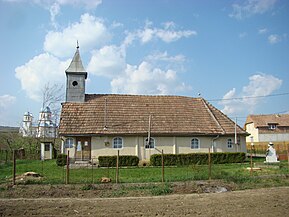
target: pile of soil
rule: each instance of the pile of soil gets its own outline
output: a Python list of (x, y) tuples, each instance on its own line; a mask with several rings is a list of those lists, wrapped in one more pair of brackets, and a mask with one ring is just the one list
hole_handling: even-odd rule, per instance
[[(215, 180), (211, 181), (200, 181), (178, 182), (168, 184), (156, 183), (131, 183), (119, 184), (107, 183), (91, 185), (82, 185), (78, 184), (70, 185), (49, 185), (35, 184), (31, 185), (27, 184), (19, 184), (14, 186), (10, 185), (0, 185), (1, 190), (0, 193), (0, 198), (35, 198), (46, 197), (60, 198), (64, 197), (77, 198), (91, 198), (116, 197), (151, 196), (165, 194), (175, 194), (206, 193), (214, 193), (231, 191), (236, 189), (235, 184), (222, 181), (223, 180)], [(32, 179), (32, 177), (27, 178), (22, 182)], [(37, 179), (42, 177), (33, 177)], [(165, 192), (161, 192), (163, 188)], [(156, 192), (156, 190), (160, 190), (160, 192)]]

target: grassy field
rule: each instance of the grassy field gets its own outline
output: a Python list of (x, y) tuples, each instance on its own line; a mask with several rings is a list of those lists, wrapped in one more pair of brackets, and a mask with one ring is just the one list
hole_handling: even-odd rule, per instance
[[(288, 163), (284, 161), (277, 165), (272, 166), (263, 164), (264, 159), (260, 159), (258, 160), (254, 160), (255, 167), (261, 167), (261, 170), (253, 172), (252, 177), (251, 178), (250, 170), (246, 169), (251, 166), (249, 162), (238, 164), (224, 164), (212, 165), (211, 179), (222, 179), (230, 181), (239, 182), (255, 177), (269, 176), (289, 174)], [(43, 176), (41, 179), (31, 181), (27, 184), (61, 184), (65, 183), (65, 177), (66, 171), (65, 167), (57, 167), (55, 160), (40, 161), (38, 160), (18, 160), (16, 172), (18, 176), (29, 171), (37, 172)], [(119, 181), (122, 183), (136, 183), (161, 182), (162, 178), (162, 171), (161, 167), (135, 167), (131, 168), (120, 168), (119, 173)], [(112, 182), (115, 182), (115, 175), (116, 171), (115, 168), (108, 168), (87, 167), (79, 169), (70, 169), (70, 174), (69, 179), (71, 184), (96, 184), (100, 182), (101, 177), (108, 177), (112, 179)], [(208, 165), (193, 165), (186, 167), (165, 167), (165, 181), (168, 182), (182, 181), (199, 180), (207, 180), (209, 177)], [(6, 183), (11, 182), (12, 176), (12, 163), (0, 164), (0, 183)]]

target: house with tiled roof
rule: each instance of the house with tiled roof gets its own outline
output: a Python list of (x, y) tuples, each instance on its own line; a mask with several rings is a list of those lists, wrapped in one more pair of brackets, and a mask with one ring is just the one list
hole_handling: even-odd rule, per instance
[(281, 144), (286, 143), (286, 145), (289, 141), (289, 114), (271, 114), (267, 115), (249, 115), (246, 120), (244, 129), (251, 135), (246, 138), (246, 142), (263, 143), (267, 143), (271, 142), (275, 144)]
[(84, 69), (81, 60), (78, 47), (70, 65), (66, 71), (67, 82), (66, 87), (66, 100), (62, 105), (62, 109), (59, 130), (59, 134), (63, 140), (63, 144), (62, 149), (64, 153), (69, 150), (70, 156), (79, 159), (96, 159), (100, 156), (112, 155), (116, 155), (119, 149), (121, 155), (136, 155), (142, 160), (149, 160), (150, 156), (157, 153), (161, 150), (167, 154), (173, 154), (203, 152), (208, 152), (209, 148), (214, 152), (246, 152), (246, 146), (245, 138), (247, 133), (219, 110), (202, 98), (196, 98), (180, 96), (138, 95), (108, 94), (85, 94), (85, 81), (87, 77), (87, 73)]

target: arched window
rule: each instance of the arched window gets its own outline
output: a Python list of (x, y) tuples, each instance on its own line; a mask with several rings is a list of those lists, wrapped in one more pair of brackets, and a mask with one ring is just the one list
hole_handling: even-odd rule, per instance
[(115, 149), (119, 149), (123, 148), (123, 139), (121, 137), (117, 137), (113, 139), (113, 148)]
[(227, 147), (229, 148), (233, 148), (233, 142), (231, 138), (230, 137), (227, 141)]
[(73, 138), (66, 138), (65, 143), (65, 148), (73, 148), (74, 142)]
[(191, 141), (191, 149), (199, 149), (200, 148), (199, 139), (195, 138), (194, 137)]
[(148, 149), (154, 149), (155, 147), (155, 139), (151, 137), (150, 136), (150, 140), (148, 143), (148, 138), (146, 138), (145, 143), (145, 148)]

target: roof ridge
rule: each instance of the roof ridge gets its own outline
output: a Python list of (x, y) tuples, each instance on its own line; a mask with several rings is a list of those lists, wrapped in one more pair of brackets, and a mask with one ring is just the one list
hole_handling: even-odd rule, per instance
[(157, 95), (141, 94), (125, 94), (109, 93), (105, 93), (101, 94), (102, 93), (98, 94), (84, 94), (87, 96), (132, 96), (149, 97), (170, 97), (185, 98), (196, 99), (200, 99), (197, 97), (184, 96), (176, 95)]
[(207, 110), (217, 124), (221, 129), (223, 132), (224, 135), (226, 132), (219, 122), (216, 117), (213, 113), (209, 107), (207, 102), (202, 98), (201, 99), (201, 100), (205, 106)]

